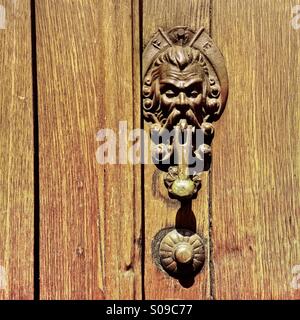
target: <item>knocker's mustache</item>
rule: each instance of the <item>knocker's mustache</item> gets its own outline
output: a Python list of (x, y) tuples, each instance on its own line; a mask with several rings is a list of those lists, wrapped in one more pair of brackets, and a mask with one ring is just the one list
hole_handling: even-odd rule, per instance
[(188, 125), (192, 125), (193, 126), (198, 130), (201, 126), (195, 114), (192, 110), (193, 109), (189, 109), (184, 113), (180, 112), (177, 108), (173, 108), (173, 110), (169, 115), (166, 121), (160, 130), (160, 134), (163, 134), (166, 130), (170, 131), (178, 124), (181, 119), (185, 119), (186, 120)]

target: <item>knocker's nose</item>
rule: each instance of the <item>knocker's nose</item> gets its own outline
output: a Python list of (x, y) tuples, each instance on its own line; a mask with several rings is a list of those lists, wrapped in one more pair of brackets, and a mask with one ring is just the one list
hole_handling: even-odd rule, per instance
[(176, 106), (178, 110), (184, 112), (188, 110), (189, 108), (189, 107), (186, 95), (184, 92), (180, 92), (178, 98), (177, 104)]

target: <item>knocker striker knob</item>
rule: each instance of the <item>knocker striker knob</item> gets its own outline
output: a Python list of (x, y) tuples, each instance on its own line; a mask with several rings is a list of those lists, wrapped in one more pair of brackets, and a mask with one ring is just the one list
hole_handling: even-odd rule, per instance
[(170, 274), (176, 277), (183, 276), (187, 274), (194, 275), (200, 271), (204, 264), (205, 256), (205, 251), (203, 242), (202, 238), (198, 234), (186, 229), (174, 229), (165, 235), (160, 244), (159, 251), (160, 261), (163, 268)]
[(190, 263), (192, 260), (194, 256), (193, 249), (191, 245), (187, 243), (182, 243), (177, 246), (174, 253), (174, 256), (177, 263), (186, 264)]

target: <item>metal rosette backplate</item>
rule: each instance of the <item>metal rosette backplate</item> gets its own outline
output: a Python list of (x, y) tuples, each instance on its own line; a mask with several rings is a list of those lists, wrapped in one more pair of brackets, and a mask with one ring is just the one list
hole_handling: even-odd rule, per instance
[(166, 271), (171, 275), (175, 277), (182, 277), (188, 275), (194, 275), (201, 271), (205, 261), (205, 247), (202, 238), (196, 233), (186, 229), (173, 229), (172, 231), (168, 232), (160, 242), (159, 251), (160, 262), (165, 271)]

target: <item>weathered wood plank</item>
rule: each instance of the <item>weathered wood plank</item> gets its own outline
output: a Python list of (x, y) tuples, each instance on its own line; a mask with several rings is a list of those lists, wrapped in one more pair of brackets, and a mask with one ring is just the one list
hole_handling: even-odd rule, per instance
[(12, 1), (6, 0), (1, 2), (0, 13), (0, 70), (1, 75), (0, 88), (0, 126), (1, 130), (0, 143), (0, 267), (0, 299), (33, 299), (33, 275), (34, 201), (34, 186), (33, 133), (32, 65), (31, 56), (31, 16), (29, 0), (20, 0)]
[(133, 67), (133, 61), (138, 62), (135, 51), (140, 50), (132, 45), (137, 36), (132, 36), (136, 24), (138, 8), (129, 1), (102, 1), (82, 0), (76, 1), (42, 0), (37, 2), (37, 34), (40, 134), (41, 234), (41, 299), (139, 299), (141, 295), (141, 271), (139, 242), (141, 213), (140, 196), (140, 170), (132, 165), (101, 165), (97, 163), (95, 155), (101, 143), (96, 141), (96, 133), (102, 128), (114, 129), (118, 135), (119, 120), (127, 120), (128, 131), (140, 120), (139, 105), (134, 104), (134, 99), (139, 100), (139, 93), (133, 92), (135, 81), (132, 76), (137, 73)]
[(212, 204), (215, 282), (215, 299), (291, 299), (300, 297), (300, 291), (292, 288), (291, 283), (293, 278), (292, 267), (300, 264), (300, 144), (299, 140), (300, 126), (300, 114), (299, 110), (300, 98), (299, 84), (300, 62), (299, 57), (300, 33), (291, 27), (291, 11), (294, 1), (242, 1), (232, 0), (228, 1), (214, 0), (213, 5), (212, 35), (225, 55), (229, 74), (230, 86), (230, 95), (227, 107), (221, 120), (217, 123), (213, 149), (212, 192)]
[[(176, 200), (170, 200), (163, 182), (163, 173), (156, 169), (154, 165), (145, 165), (144, 173), (145, 177), (144, 187), (145, 193), (145, 299), (206, 299), (210, 297), (209, 253), (209, 224), (208, 201), (208, 173), (204, 173), (202, 183), (202, 188), (192, 206), (193, 214), (186, 212), (186, 209), (180, 209), (180, 203)], [(152, 240), (161, 229), (168, 227), (174, 227), (178, 221), (185, 221), (187, 214), (189, 217), (186, 227), (190, 228), (194, 223), (193, 218), (196, 222), (196, 228), (198, 232), (202, 233), (207, 240), (206, 252), (206, 263), (200, 275), (195, 278), (194, 283), (181, 283), (158, 269), (153, 261), (151, 249)], [(176, 26), (189, 26), (195, 30), (203, 26), (209, 31), (209, 19), (210, 1), (189, 0), (184, 2), (175, 0), (161, 1), (156, 0), (143, 1), (143, 44), (145, 46), (152, 36), (160, 27), (166, 30)]]

